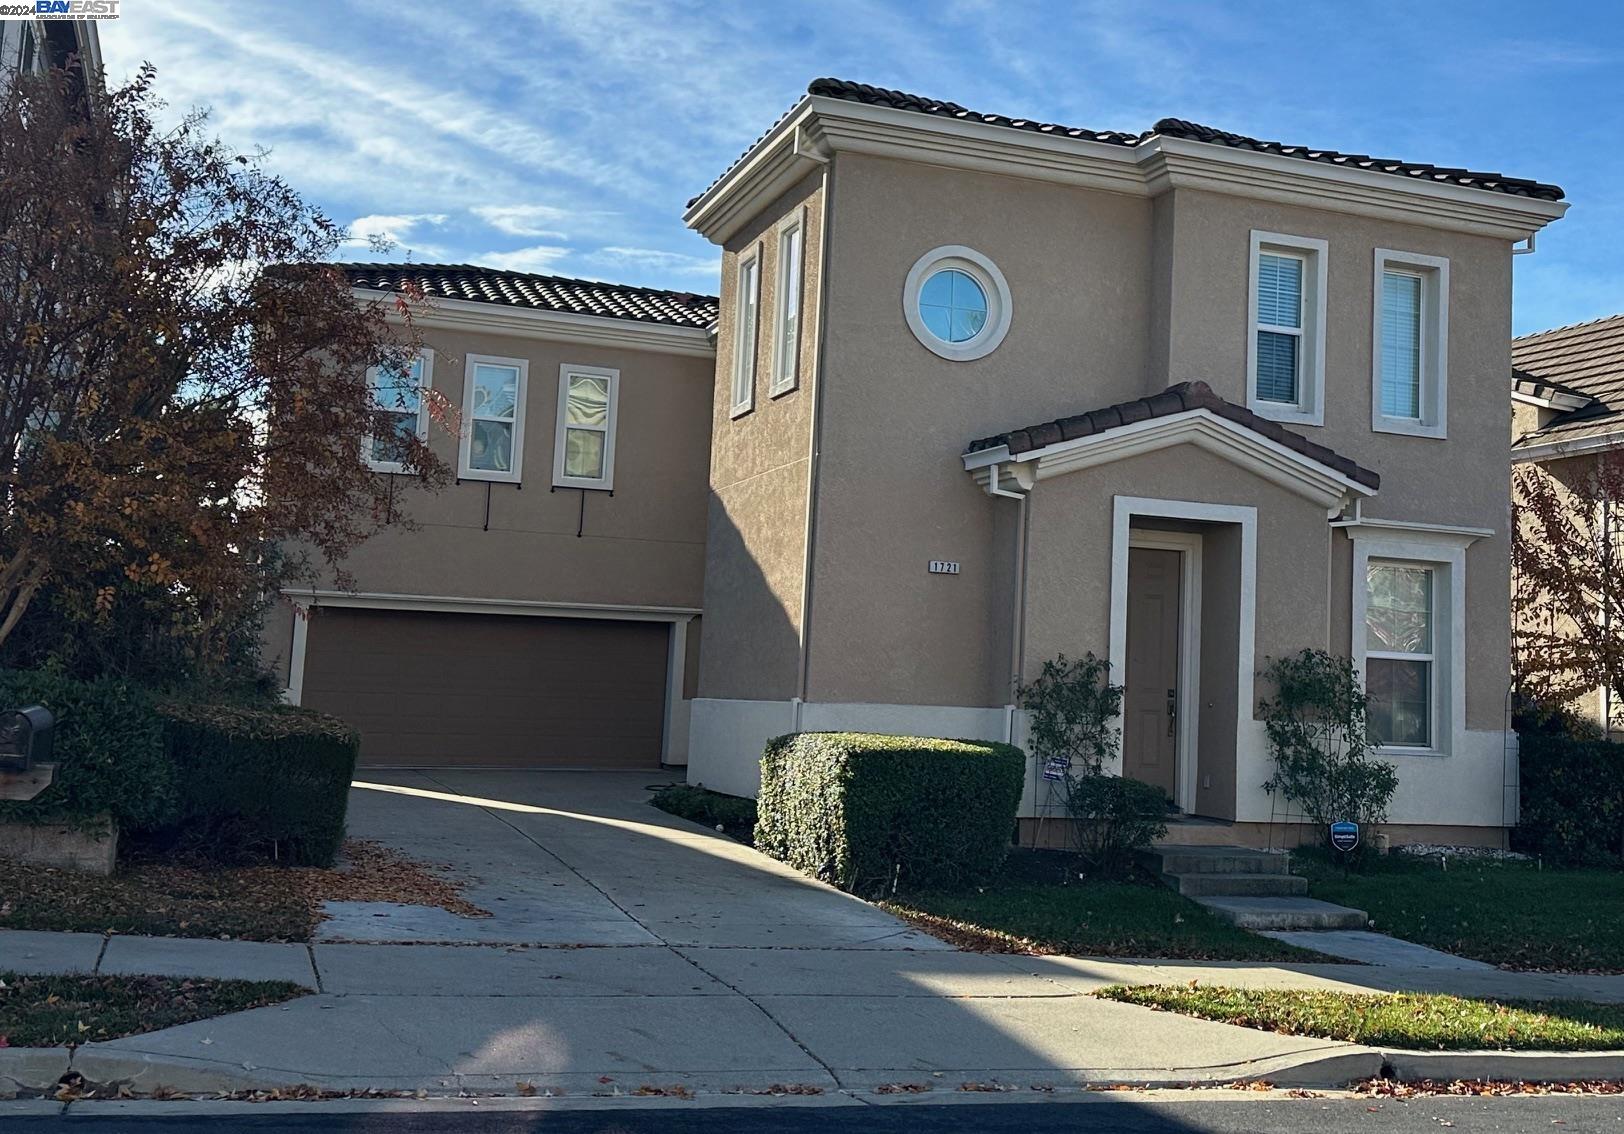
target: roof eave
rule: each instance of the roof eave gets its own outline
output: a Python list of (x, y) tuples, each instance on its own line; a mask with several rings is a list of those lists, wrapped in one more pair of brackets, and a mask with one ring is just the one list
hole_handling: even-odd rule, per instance
[(1026, 131), (967, 118), (951, 118), (809, 94), (686, 212), (685, 222), (715, 242), (723, 242), (759, 209), (819, 162), (838, 152), (852, 152), (1074, 185), (1137, 196), (1155, 196), (1174, 188), (1190, 188), (1427, 225), (1521, 241), (1566, 213), (1568, 203), (1324, 163), (1188, 139), (1154, 136), (1133, 147), (1058, 133)]
[[(714, 337), (704, 328), (466, 300), (432, 297), (409, 315), (413, 324), (427, 328), (451, 330), (479, 329), (528, 338), (631, 349), (704, 358), (715, 357)], [(400, 292), (352, 286), (351, 292), (361, 299), (375, 301), (392, 300)], [(392, 309), (384, 314), (393, 322), (404, 322), (404, 318)]]

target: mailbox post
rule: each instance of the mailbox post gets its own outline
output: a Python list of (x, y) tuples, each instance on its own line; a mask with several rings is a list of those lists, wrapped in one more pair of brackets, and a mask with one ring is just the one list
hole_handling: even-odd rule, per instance
[(19, 800), (30, 799), (44, 791), (52, 782), (56, 766), (51, 761), (54, 732), (54, 715), (43, 706), (33, 705), (0, 716), (0, 799)]

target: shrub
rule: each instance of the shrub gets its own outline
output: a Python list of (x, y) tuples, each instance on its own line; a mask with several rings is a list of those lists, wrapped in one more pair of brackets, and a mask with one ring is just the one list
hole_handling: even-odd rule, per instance
[(1276, 696), (1259, 704), (1276, 770), (1263, 787), (1299, 805), (1308, 819), (1322, 826), (1346, 819), (1364, 825), (1385, 822), (1387, 806), (1397, 788), (1397, 773), (1392, 764), (1371, 758), (1367, 724), (1367, 695), (1349, 659), (1322, 651), (1306, 649), (1295, 655), (1269, 660), (1263, 676), (1275, 686)]
[(1064, 783), (1068, 812), (1076, 821), (1078, 848), (1091, 867), (1100, 874), (1121, 874), (1131, 865), (1134, 852), (1151, 844), (1165, 835), (1169, 799), (1159, 786), (1112, 774), (1087, 773), (1082, 775), (1067, 774)]
[(81, 827), (94, 826), (102, 816), (111, 816), (122, 829), (155, 826), (173, 821), (177, 803), (175, 776), (163, 750), (161, 731), (150, 698), (136, 687), (114, 680), (79, 681), (42, 670), (0, 670), (0, 710), (10, 711), (37, 702), (51, 711), (56, 719), (52, 760), (58, 765), (54, 783), (33, 800), (0, 802), (0, 817), (38, 823), (59, 822)]
[(998, 868), (1008, 850), (1022, 792), (1025, 757), (1018, 747), (992, 742), (846, 733), (799, 733), (770, 740), (764, 753), (755, 840), (757, 848), (814, 877), (862, 895), (906, 889), (954, 888), (986, 879)]
[(179, 804), (174, 822), (158, 835), (159, 841), (226, 862), (264, 855), (297, 865), (330, 865), (342, 842), (350, 783), (359, 749), (359, 736), (348, 724), (313, 711), (286, 706), (262, 707), (166, 702), (160, 708), (165, 749), (174, 766), (179, 787)]
[(1597, 739), (1576, 737), (1559, 730), (1529, 730), (1519, 735), (1521, 804), (1519, 825), (1513, 835), (1516, 848), (1543, 856), (1559, 864), (1597, 864), (1615, 862), (1624, 850), (1624, 745)]
[(1168, 799), (1159, 787), (1103, 771), (1106, 764), (1117, 761), (1121, 737), (1116, 722), (1121, 713), (1124, 688), (1109, 681), (1110, 663), (1088, 652), (1082, 659), (1070, 660), (1063, 654), (1045, 663), (1038, 678), (1018, 690), (1019, 701), (1029, 714), (1028, 736), (1035, 756), (1052, 782), (1058, 777), (1078, 850), (1096, 872), (1117, 875), (1130, 865), (1133, 851), (1147, 846), (1165, 834)]
[(657, 790), (650, 801), (653, 806), (669, 813), (722, 831), (733, 839), (750, 844), (757, 819), (757, 803), (751, 799), (727, 795), (699, 787), (683, 784), (673, 784)]

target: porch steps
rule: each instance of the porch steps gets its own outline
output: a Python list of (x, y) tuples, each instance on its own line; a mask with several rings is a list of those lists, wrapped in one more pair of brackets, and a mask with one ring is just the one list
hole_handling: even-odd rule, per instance
[(1163, 844), (1145, 853), (1145, 860), (1169, 887), (1212, 910), (1220, 918), (1245, 929), (1268, 930), (1307, 929), (1363, 929), (1368, 916), (1362, 911), (1307, 898), (1308, 880), (1290, 873), (1290, 854), (1230, 846)]

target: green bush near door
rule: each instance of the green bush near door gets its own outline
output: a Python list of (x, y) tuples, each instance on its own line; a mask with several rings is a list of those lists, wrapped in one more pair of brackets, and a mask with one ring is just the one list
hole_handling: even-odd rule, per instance
[(162, 840), (213, 859), (231, 861), (269, 857), (295, 865), (330, 865), (343, 841), (349, 787), (359, 751), (359, 736), (353, 728), (331, 716), (288, 706), (233, 706), (166, 703), (160, 707), (166, 752), (176, 771), (180, 799), (174, 824), (159, 835)]
[(858, 894), (882, 894), (896, 889), (953, 888), (984, 880), (994, 873), (1010, 848), (1024, 779), (1025, 757), (1020, 749), (1003, 743), (851, 733), (798, 733), (770, 740), (763, 757), (755, 847), (807, 874)]

